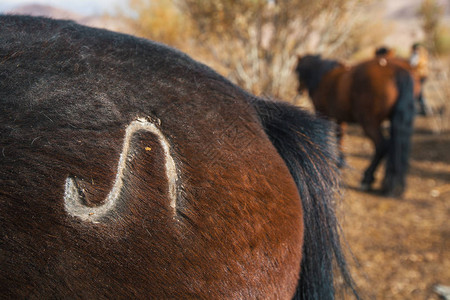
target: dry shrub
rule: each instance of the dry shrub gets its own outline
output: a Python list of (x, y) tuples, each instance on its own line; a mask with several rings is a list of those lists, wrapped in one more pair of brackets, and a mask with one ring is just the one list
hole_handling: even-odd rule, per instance
[(436, 50), (436, 45), (435, 43), (437, 38), (438, 32), (442, 18), (444, 14), (444, 7), (436, 0), (423, 0), (418, 13), (422, 20), (422, 28), (425, 34), (425, 41), (428, 48), (434, 51)]
[(373, 21), (367, 18), (366, 5), (374, 0), (317, 0), (313, 1), (305, 0), (290, 1), (286, 0), (269, 1), (264, 0), (130, 0), (129, 4), (139, 16), (133, 21), (138, 35), (166, 43), (181, 49), (197, 59), (206, 63), (240, 86), (258, 95), (262, 94), (294, 102), (297, 96), (297, 81), (293, 72), (298, 54), (311, 53), (319, 53), (331, 57), (345, 57), (374, 41), (367, 37)]
[(216, 62), (220, 63), (227, 71), (226, 76), (239, 85), (256, 94), (264, 94), (293, 101), (297, 95), (296, 88), (297, 82), (293, 72), (297, 59), (297, 54), (309, 52), (311, 53), (334, 54), (348, 47), (349, 37), (353, 35), (360, 25), (367, 21), (362, 16), (362, 8), (369, 1), (355, 0), (343, 0), (329, 1), (325, 0), (309, 1), (305, 0), (295, 1), (284, 0), (280, 1), (254, 0), (240, 1), (198, 0), (184, 0), (184, 9), (192, 18), (203, 47), (207, 47), (214, 57)]
[(436, 133), (440, 133), (450, 129), (450, 56), (444, 57), (434, 57), (431, 59), (430, 74), (425, 85), (425, 96), (431, 108), (432, 115), (429, 118), (432, 123), (432, 130)]
[(434, 38), (434, 40), (435, 50), (437, 54), (442, 55), (450, 54), (450, 27), (442, 25), (437, 28)]
[(136, 13), (136, 17), (132, 17), (121, 15), (122, 18), (126, 19), (128, 23), (133, 29), (135, 35), (148, 38), (157, 41), (179, 48), (185, 48), (192, 34), (190, 19), (186, 16), (183, 13), (172, 0), (159, 0), (155, 1), (143, 0), (129, 0), (129, 7)]

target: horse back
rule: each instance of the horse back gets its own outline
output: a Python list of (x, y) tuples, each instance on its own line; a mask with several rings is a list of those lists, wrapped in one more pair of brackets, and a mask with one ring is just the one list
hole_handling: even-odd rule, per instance
[(351, 110), (351, 103), (350, 95), (353, 82), (353, 78), (351, 75), (349, 67), (342, 65), (330, 71), (323, 76), (318, 89), (311, 99), (317, 112), (322, 115), (340, 121), (350, 122), (353, 121)]

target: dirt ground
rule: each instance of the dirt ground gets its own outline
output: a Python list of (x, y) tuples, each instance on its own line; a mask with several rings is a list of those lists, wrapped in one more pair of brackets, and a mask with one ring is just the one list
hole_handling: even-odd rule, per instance
[[(355, 125), (349, 126), (347, 135), (344, 139), (344, 151), (347, 156), (348, 167), (343, 170), (344, 192), (343, 203), (340, 208), (339, 214), (346, 239), (359, 265), (352, 263), (352, 271), (363, 299), (441, 299), (433, 291), (433, 286), (437, 284), (450, 285), (450, 130), (442, 130), (435, 134), (436, 117), (426, 117), (418, 116), (416, 120), (407, 190), (401, 199), (384, 197), (374, 192), (370, 193), (358, 191), (359, 182), (372, 154), (373, 149), (368, 139), (364, 137), (361, 128)], [(379, 169), (375, 188), (379, 187), (385, 170)]]

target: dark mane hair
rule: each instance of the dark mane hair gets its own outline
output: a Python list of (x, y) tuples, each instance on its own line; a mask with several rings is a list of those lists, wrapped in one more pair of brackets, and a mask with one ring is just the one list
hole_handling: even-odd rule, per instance
[(300, 81), (303, 82), (306, 86), (310, 95), (314, 94), (320, 83), (324, 75), (330, 71), (337, 67), (342, 66), (342, 64), (336, 60), (322, 59), (320, 55), (305, 55), (300, 57), (299, 58), (299, 63), (297, 64), (296, 71)]

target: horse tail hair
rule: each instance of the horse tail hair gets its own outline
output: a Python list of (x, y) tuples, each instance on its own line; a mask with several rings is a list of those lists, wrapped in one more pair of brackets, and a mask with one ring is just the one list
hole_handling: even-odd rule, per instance
[(391, 117), (390, 140), (386, 166), (386, 175), (383, 184), (383, 190), (385, 194), (390, 194), (396, 196), (401, 195), (405, 187), (405, 179), (409, 164), (409, 160), (411, 145), (411, 138), (413, 131), (413, 126), (415, 114), (414, 95), (414, 81), (409, 71), (399, 67), (395, 78), (398, 91), (398, 97)]
[(300, 275), (296, 293), (293, 299), (333, 299), (338, 290), (335, 275), (340, 272), (343, 284), (347, 288), (358, 298), (357, 292), (341, 248), (340, 231), (335, 212), (335, 199), (340, 196), (339, 171), (337, 167), (338, 154), (331, 122), (317, 118), (308, 113), (286, 103), (256, 100), (255, 105), (265, 131), (278, 152), (285, 162), (296, 183), (303, 206), (304, 231), (303, 252)]

